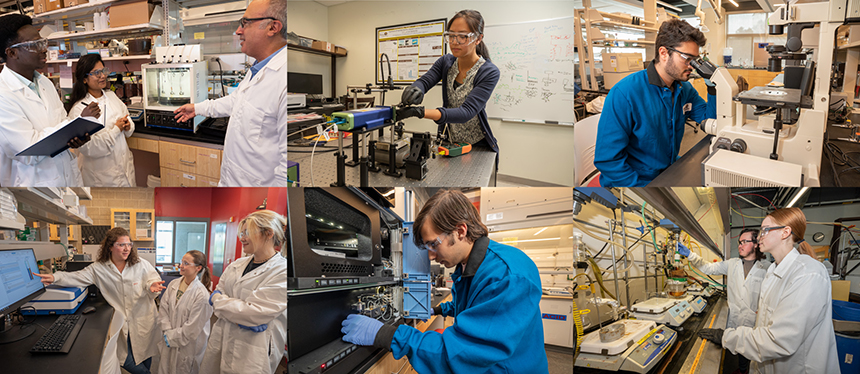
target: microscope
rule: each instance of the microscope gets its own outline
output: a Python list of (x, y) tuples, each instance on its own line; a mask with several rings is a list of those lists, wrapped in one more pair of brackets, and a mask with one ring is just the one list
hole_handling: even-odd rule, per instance
[[(847, 1), (823, 2), (779, 5), (768, 21), (770, 35), (781, 35), (787, 32), (787, 44), (769, 46), (768, 71), (783, 72), (784, 85), (757, 87), (741, 92), (726, 68), (716, 67), (709, 62), (700, 60), (690, 63), (700, 75), (712, 81), (716, 87), (716, 119), (708, 119), (700, 125), (707, 134), (715, 135), (711, 141), (709, 156), (702, 162), (704, 186), (712, 187), (731, 186), (820, 186), (819, 179), (823, 142), (831, 96), (830, 80), (834, 53), (836, 28), (846, 22)], [(754, 106), (755, 121), (747, 118), (748, 105)]]

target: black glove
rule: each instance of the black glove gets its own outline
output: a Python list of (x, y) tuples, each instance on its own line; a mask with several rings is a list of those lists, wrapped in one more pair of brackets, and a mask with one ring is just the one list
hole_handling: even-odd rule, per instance
[(398, 108), (396, 111), (396, 116), (395, 120), (400, 121), (411, 117), (424, 118), (425, 111), (423, 106), (412, 106), (408, 107)]
[(718, 347), (722, 347), (722, 337), (725, 329), (711, 329), (705, 328), (698, 332), (698, 336), (702, 338), (712, 342), (718, 346)]
[(414, 86), (409, 86), (408, 88), (404, 89), (401, 100), (401, 104), (406, 105), (414, 105), (421, 104), (423, 100), (424, 93), (418, 88)]

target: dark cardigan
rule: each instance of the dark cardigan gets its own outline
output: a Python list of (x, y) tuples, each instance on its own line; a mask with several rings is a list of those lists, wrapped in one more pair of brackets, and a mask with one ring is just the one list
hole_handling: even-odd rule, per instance
[(441, 125), (447, 123), (465, 123), (477, 114), (484, 138), (494, 151), (498, 153), (498, 145), (489, 125), (485, 107), (500, 77), (499, 69), (488, 60), (477, 71), (474, 81), (474, 86), (462, 106), (455, 108), (449, 108), (447, 88), (447, 74), (450, 67), (456, 62), (456, 58), (450, 54), (446, 54), (437, 60), (430, 69), (412, 84), (426, 94), (431, 88), (441, 81), (443, 85), (443, 107), (437, 109), (441, 112), (441, 118), (436, 123)]

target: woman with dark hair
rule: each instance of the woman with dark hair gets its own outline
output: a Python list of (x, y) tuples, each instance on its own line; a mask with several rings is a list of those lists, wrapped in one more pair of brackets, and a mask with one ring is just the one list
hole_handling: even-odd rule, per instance
[(124, 369), (133, 374), (149, 374), (152, 358), (157, 352), (157, 343), (161, 338), (161, 332), (156, 323), (156, 306), (154, 300), (165, 288), (159, 274), (153, 265), (146, 261), (141, 261), (127, 231), (119, 226), (108, 231), (104, 240), (101, 244), (97, 261), (83, 269), (75, 272), (58, 272), (54, 274), (35, 274), (46, 285), (54, 284), (67, 287), (83, 287), (94, 285), (98, 287), (106, 301), (114, 308), (115, 312), (123, 315), (125, 320), (121, 333), (126, 336), (126, 345), (118, 344), (116, 354)]
[(79, 59), (75, 72), (75, 81), (70, 99), (73, 104), (69, 112), (69, 118), (76, 118), (88, 103), (97, 102), (102, 113), (97, 120), (106, 127), (93, 135), (91, 141), (78, 149), (80, 155), (79, 162), (84, 186), (93, 187), (136, 187), (135, 172), (132, 154), (125, 140), (134, 133), (134, 123), (128, 118), (129, 114), (127, 107), (108, 87), (109, 70), (105, 66), (99, 54), (87, 54)]
[(817, 258), (811, 246), (804, 239), (807, 221), (801, 209), (797, 208), (777, 209), (765, 217), (761, 224), (761, 230), (757, 239), (762, 251), (773, 256), (775, 263), (770, 265), (763, 280), (758, 305), (758, 311), (754, 327), (741, 326), (724, 329), (701, 329), (699, 336), (753, 361), (753, 372), (770, 374), (777, 373), (840, 373), (832, 317), (831, 283), (826, 268)]
[(212, 282), (206, 256), (201, 251), (191, 250), (183, 256), (179, 265), (181, 277), (170, 282), (160, 304), (158, 317), (160, 326), (163, 332), (163, 341), (159, 343), (160, 358), (159, 373), (167, 374), (171, 373), (196, 374), (200, 372), (200, 366), (205, 352), (210, 331), (210, 319), (214, 309), (208, 304)]
[[(396, 111), (396, 120), (414, 117), (434, 120), (439, 126), (438, 134), (452, 143), (463, 143), (474, 144), (484, 141), (493, 151), (498, 152), (498, 145), (489, 125), (485, 107), (500, 77), (499, 69), (491, 63), (488, 50), (483, 41), (484, 20), (479, 12), (474, 10), (462, 10), (454, 15), (443, 35), (448, 42), (451, 49), (451, 54), (446, 54), (436, 61), (431, 68), (402, 93), (402, 107)], [(413, 106), (422, 103), (424, 94), (441, 81), (442, 83), (443, 107), (435, 109), (426, 109), (422, 106)]]

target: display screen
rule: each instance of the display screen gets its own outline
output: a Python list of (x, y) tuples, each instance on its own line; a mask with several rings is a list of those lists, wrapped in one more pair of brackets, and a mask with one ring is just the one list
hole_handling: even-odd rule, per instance
[(40, 278), (32, 274), (39, 272), (34, 253), (32, 249), (21, 249), (17, 250), (0, 250), (0, 294), (0, 314), (4, 314), (19, 306), (25, 302), (30, 300), (43, 290), (44, 286), (41, 282)]
[(367, 260), (371, 257), (370, 222), (369, 218), (352, 207), (322, 191), (314, 189), (306, 189), (306, 210), (305, 214), (308, 245), (318, 254), (333, 257)]

